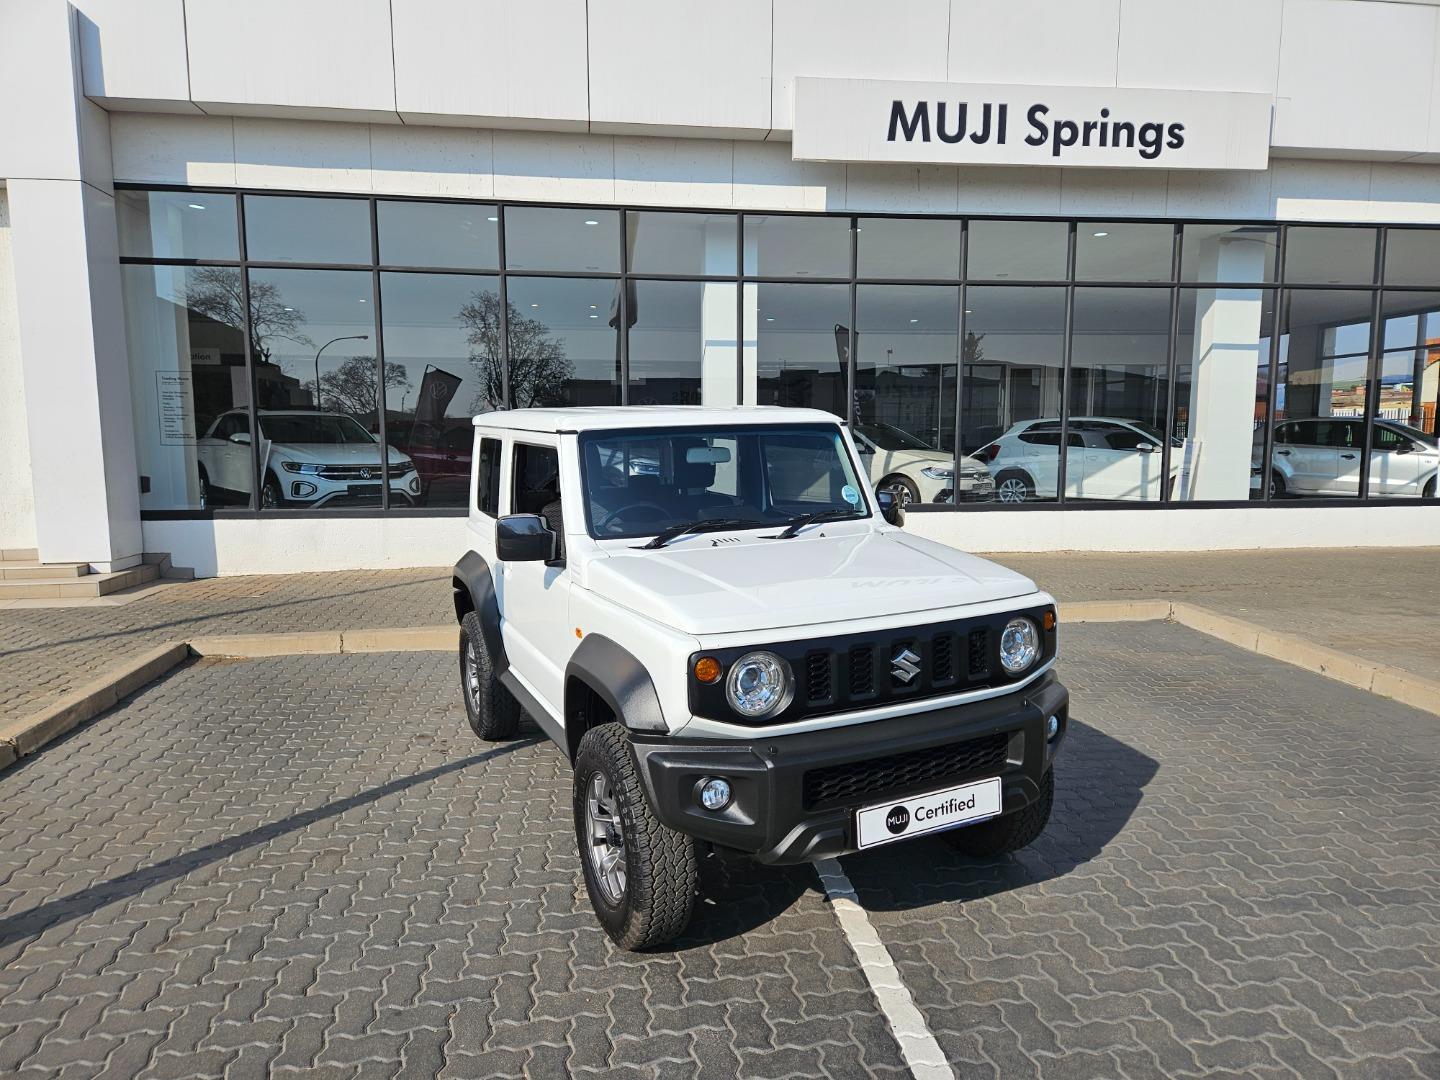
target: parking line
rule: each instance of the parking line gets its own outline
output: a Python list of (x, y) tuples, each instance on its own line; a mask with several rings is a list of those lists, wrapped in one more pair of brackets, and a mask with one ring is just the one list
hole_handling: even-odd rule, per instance
[(855, 955), (899, 1046), (902, 1055), (913, 1076), (920, 1080), (954, 1080), (955, 1074), (904, 984), (889, 952), (879, 938), (859, 901), (853, 886), (837, 859), (830, 858), (815, 862), (815, 868), (842, 930)]

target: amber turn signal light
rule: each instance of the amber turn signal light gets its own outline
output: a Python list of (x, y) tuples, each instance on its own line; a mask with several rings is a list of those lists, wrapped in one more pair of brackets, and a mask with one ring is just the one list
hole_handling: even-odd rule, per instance
[(694, 666), (694, 675), (699, 682), (706, 684), (713, 684), (720, 679), (722, 669), (720, 663), (716, 658), (706, 656), (696, 660)]
[(1049, 631), (1054, 629), (1056, 624), (1056, 616), (1053, 610), (1046, 610), (1043, 616), (1043, 625), (1045, 630)]

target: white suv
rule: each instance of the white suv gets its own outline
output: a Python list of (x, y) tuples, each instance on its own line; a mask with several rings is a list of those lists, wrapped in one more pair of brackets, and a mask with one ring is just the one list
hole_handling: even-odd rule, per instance
[(967, 501), (985, 501), (994, 498), (994, 487), (991, 473), (984, 462), (969, 456), (961, 456), (958, 482), (954, 456), (938, 450), (912, 434), (896, 426), (878, 422), (858, 422), (852, 430), (856, 445), (868, 467), (871, 482), (877, 489), (891, 491), (902, 506), (915, 502), (941, 503)]
[(573, 816), (587, 890), (599, 920), (617, 944), (635, 949), (670, 941), (687, 926), (698, 884), (697, 859), (711, 847), (743, 852), (766, 864), (814, 860), (943, 830), (967, 853), (989, 857), (1030, 844), (1048, 821), (1053, 798), (1053, 762), (1068, 727), (1068, 693), (1055, 676), (1056, 618), (1054, 600), (1015, 572), (901, 530), (902, 513), (889, 493), (872, 496), (848, 431), (831, 414), (798, 408), (629, 408), (525, 409), (476, 417), (467, 550), (453, 571), (462, 693), (472, 729), (485, 740), (514, 735), (523, 710), (573, 764)]
[[(1161, 491), (1162, 433), (1142, 422), (1099, 416), (1082, 416), (1069, 419), (1067, 435), (1066, 497), (1072, 499), (1135, 500), (1159, 500)], [(976, 454), (993, 472), (997, 501), (1014, 503), (1034, 499), (1055, 500), (1057, 490), (1061, 420), (1042, 419), (1019, 422)], [(1183, 441), (1173, 438), (1169, 486), (1172, 492), (1183, 461)]]

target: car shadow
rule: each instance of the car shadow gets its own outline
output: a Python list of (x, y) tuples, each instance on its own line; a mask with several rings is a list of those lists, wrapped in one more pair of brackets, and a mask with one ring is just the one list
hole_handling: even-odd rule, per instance
[(682, 936), (663, 948), (667, 952), (678, 952), (710, 946), (765, 926), (788, 910), (808, 892), (819, 892), (819, 884), (812, 868), (807, 865), (776, 867), (761, 865), (743, 854), (715, 851), (701, 857), (700, 865), (700, 885), (691, 922)]
[(844, 857), (843, 864), (864, 907), (871, 910), (910, 910), (948, 902), (975, 900), (1062, 876), (1098, 856), (1124, 828), (1143, 798), (1144, 789), (1159, 769), (1159, 763), (1141, 751), (1072, 717), (1056, 766), (1056, 799), (1048, 827), (1030, 847), (1012, 855), (986, 859), (964, 856), (941, 835)]

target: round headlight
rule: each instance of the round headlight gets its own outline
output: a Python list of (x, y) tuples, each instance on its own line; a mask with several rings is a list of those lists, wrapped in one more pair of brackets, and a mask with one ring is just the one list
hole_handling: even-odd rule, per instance
[(788, 663), (773, 653), (760, 651), (746, 654), (732, 665), (726, 684), (727, 697), (732, 708), (744, 717), (753, 719), (765, 717), (781, 710), (789, 703), (792, 691), (792, 681)]
[(1009, 675), (1020, 675), (1032, 666), (1040, 655), (1040, 639), (1035, 623), (1024, 616), (1009, 620), (1002, 634), (1000, 646), (1001, 664)]

